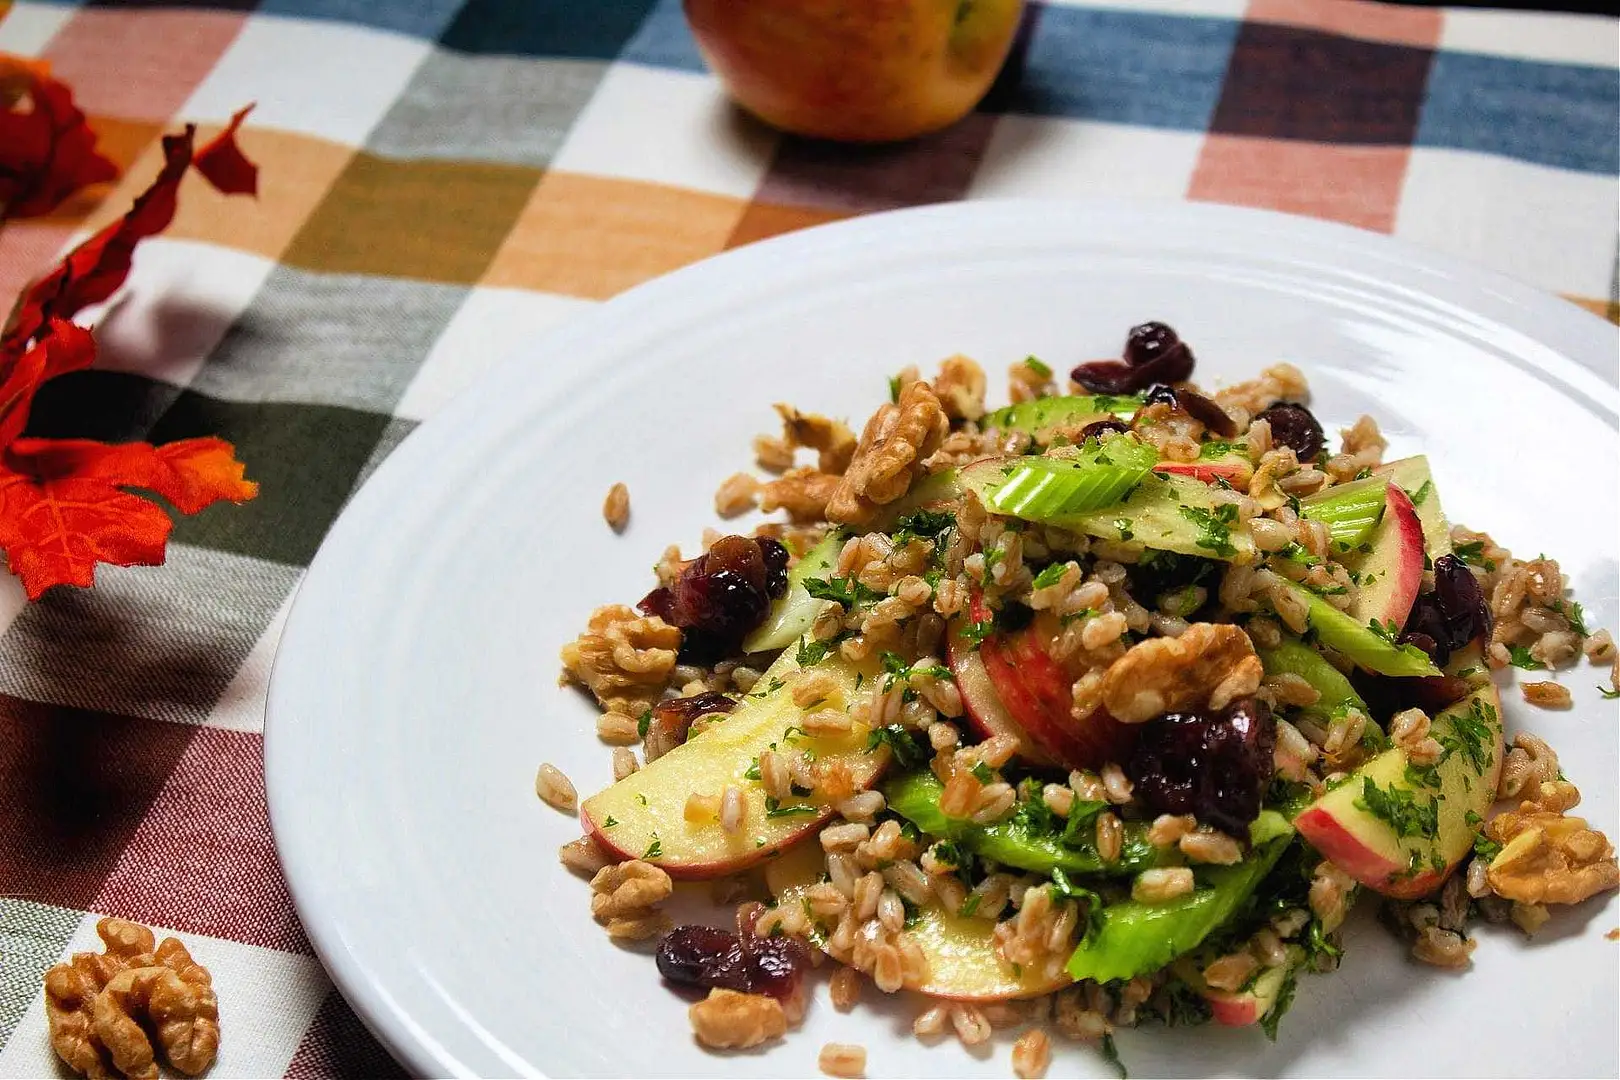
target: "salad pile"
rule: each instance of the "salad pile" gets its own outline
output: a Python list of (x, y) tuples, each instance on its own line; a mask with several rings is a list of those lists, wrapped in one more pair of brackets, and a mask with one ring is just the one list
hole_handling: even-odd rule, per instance
[[(690, 1006), (695, 1035), (710, 1047), (747, 1047), (779, 1036), (802, 1015), (813, 952), (834, 959), (833, 1003), (848, 1008), (865, 988), (921, 994), (916, 1032), (981, 1043), (1003, 1024), (1032, 1024), (1013, 1052), (1020, 1076), (1043, 1072), (1051, 1054), (1046, 1029), (1110, 1050), (1115, 1028), (1147, 1022), (1257, 1025), (1273, 1038), (1304, 976), (1339, 966), (1342, 922), (1359, 896), (1375, 894), (1420, 961), (1466, 967), (1476, 916), (1537, 930), (1555, 904), (1577, 903), (1618, 884), (1613, 844), (1571, 811), (1580, 794), (1541, 739), (1505, 736), (1497, 671), (1512, 663), (1543, 668), (1616, 661), (1608, 633), (1589, 632), (1552, 560), (1518, 561), (1485, 536), (1449, 524), (1424, 457), (1385, 462), (1377, 424), (1363, 416), (1331, 454), (1299, 371), (1285, 364), (1213, 394), (1194, 385), (1194, 353), (1169, 327), (1154, 322), (1132, 329), (1121, 359), (1080, 365), (1066, 394), (1034, 357), (1013, 367), (1013, 405), (988, 412), (982, 369), (954, 356), (931, 382), (904, 371), (859, 436), (839, 422), (779, 405), (785, 433), (755, 442), (760, 464), (782, 474), (763, 486), (735, 477), (724, 501), (787, 511), (789, 521), (711, 540), (695, 559), (665, 553), (657, 587), (636, 606), (604, 606), (562, 654), (566, 676), (596, 696), (618, 781), (581, 805), (586, 835), (563, 849), (564, 863), (592, 875), (592, 911), (616, 938), (654, 940), (663, 978), (708, 994)], [(658, 908), (677, 880), (717, 879), (717, 894), (739, 904), (734, 925), (670, 927)], [(1568, 692), (1547, 681), (1525, 697), (1559, 705)], [(793, 468), (798, 448), (816, 452), (816, 466)]]

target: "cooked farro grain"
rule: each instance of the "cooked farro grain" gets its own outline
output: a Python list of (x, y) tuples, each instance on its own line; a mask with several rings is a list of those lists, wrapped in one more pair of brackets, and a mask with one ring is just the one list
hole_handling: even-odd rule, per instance
[(1192, 871), (1187, 867), (1151, 868), (1140, 873), (1132, 883), (1132, 898), (1143, 903), (1164, 903), (1190, 893), (1195, 885)]
[(829, 985), (830, 998), (834, 1007), (841, 1011), (848, 1011), (858, 1003), (861, 997), (863, 977), (856, 969), (841, 965), (832, 975)]
[(862, 1046), (854, 1044), (828, 1043), (821, 1048), (818, 1057), (818, 1067), (825, 1075), (843, 1078), (858, 1078), (864, 1076), (867, 1054), (866, 1049)]
[(1435, 966), (1454, 969), (1468, 966), (1476, 942), (1450, 930), (1441, 929), (1437, 926), (1427, 926), (1420, 930), (1412, 948), (1412, 955), (1419, 960)]
[(816, 737), (847, 735), (852, 730), (853, 724), (850, 715), (838, 709), (822, 708), (810, 712), (803, 718), (801, 726), (809, 736)]
[(613, 862), (611, 856), (598, 845), (593, 838), (587, 835), (563, 845), (559, 849), (559, 861), (567, 868), (576, 873), (593, 877), (599, 870)]
[(1197, 828), (1196, 818), (1192, 815), (1176, 815), (1162, 814), (1155, 818), (1148, 830), (1147, 837), (1150, 843), (1157, 847), (1167, 847), (1177, 844), (1181, 838)]
[(1240, 989), (1259, 968), (1259, 963), (1255, 956), (1247, 952), (1238, 952), (1225, 955), (1207, 965), (1203, 971), (1203, 979), (1214, 989), (1231, 992)]
[(1113, 862), (1119, 858), (1123, 843), (1123, 826), (1119, 817), (1110, 811), (1098, 815), (1095, 828), (1097, 846), (1100, 857), (1107, 862)]
[(820, 842), (824, 850), (831, 852), (850, 852), (870, 836), (869, 828), (866, 824), (857, 822), (846, 822), (825, 827), (820, 834)]
[(627, 486), (623, 482), (612, 484), (604, 500), (602, 511), (604, 519), (615, 532), (622, 531), (627, 523), (630, 515), (630, 504)]
[(952, 1003), (947, 1010), (951, 1025), (959, 1040), (966, 1046), (974, 1046), (986, 1042), (992, 1035), (991, 1025), (980, 1009), (973, 1005), (962, 1003)]
[(912, 1031), (917, 1038), (929, 1038), (943, 1034), (950, 1020), (949, 1007), (943, 1004), (934, 1004), (922, 1012), (913, 1020)]
[(543, 763), (536, 773), (535, 788), (536, 794), (544, 801), (560, 811), (573, 812), (577, 806), (577, 791), (569, 778), (551, 763)]
[(599, 715), (597, 721), (597, 733), (599, 738), (610, 745), (627, 746), (640, 742), (639, 724), (636, 718), (617, 711), (609, 711)]
[(1052, 1053), (1050, 1040), (1045, 1031), (1039, 1028), (1032, 1028), (1019, 1037), (1013, 1046), (1011, 1064), (1014, 1075), (1022, 1080), (1036, 1080), (1045, 1076), (1050, 1065)]
[(1521, 688), (1525, 701), (1543, 708), (1566, 708), (1572, 705), (1572, 697), (1568, 688), (1552, 681), (1526, 682)]
[(1616, 645), (1607, 629), (1599, 629), (1591, 634), (1585, 642), (1583, 651), (1588, 660), (1595, 664), (1606, 664), (1611, 663), (1615, 660), (1617, 653)]
[(1120, 805), (1128, 804), (1133, 798), (1133, 785), (1125, 775), (1123, 769), (1116, 763), (1110, 762), (1103, 767), (1101, 778), (1108, 801)]
[(722, 793), (719, 820), (721, 827), (726, 833), (734, 835), (742, 829), (744, 822), (745, 806), (741, 790), (735, 786), (727, 786)]
[(1213, 829), (1201, 828), (1180, 837), (1177, 848), (1192, 862), (1221, 865), (1232, 865), (1242, 860), (1243, 846), (1234, 838)]
[(614, 748), (612, 754), (612, 769), (614, 778), (616, 782), (638, 771), (639, 765), (634, 752), (626, 747), (620, 746)]

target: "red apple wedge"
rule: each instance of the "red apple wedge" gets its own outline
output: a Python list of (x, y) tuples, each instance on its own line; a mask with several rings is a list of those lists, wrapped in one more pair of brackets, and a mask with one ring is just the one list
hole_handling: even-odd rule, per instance
[(987, 738), (1005, 735), (1018, 740), (1018, 757), (1029, 763), (1049, 767), (1053, 762), (1014, 718), (996, 692), (979, 652), (958, 635), (963, 623), (957, 622), (949, 628), (948, 662), (962, 699), (967, 719), (980, 736)]
[[(947, 912), (935, 898), (917, 909), (908, 932), (921, 948), (928, 961), (928, 975), (920, 985), (907, 987), (929, 996), (962, 1002), (987, 1003), (1039, 996), (1061, 988), (1071, 980), (1060, 968), (1056, 976), (1044, 974), (1034, 966), (1020, 970), (1006, 962), (996, 950), (993, 938), (994, 921)], [(766, 866), (766, 883), (780, 906), (798, 903), (808, 888), (821, 880), (826, 858), (819, 845), (807, 839), (771, 862)]]
[(1188, 476), (1207, 484), (1214, 484), (1223, 480), (1233, 487), (1246, 487), (1253, 472), (1253, 467), (1247, 459), (1239, 455), (1233, 454), (1214, 459), (1195, 462), (1177, 462), (1163, 461), (1152, 467), (1155, 473)]
[(1422, 526), (1411, 500), (1397, 483), (1386, 484), (1385, 515), (1370, 539), (1372, 551), (1358, 557), (1346, 557), (1346, 565), (1358, 575), (1358, 588), (1348, 613), (1362, 626), (1373, 620), (1382, 625), (1393, 624), (1397, 630), (1405, 625), (1422, 583), (1425, 557), (1425, 544)]
[[(1296, 830), (1326, 858), (1364, 885), (1387, 896), (1404, 899), (1425, 895), (1439, 887), (1471, 849), (1479, 824), (1494, 802), (1504, 754), (1499, 693), (1488, 681), (1465, 698), (1438, 713), (1431, 722), (1431, 734), (1445, 750), (1432, 772), (1412, 768), (1405, 752), (1395, 747), (1372, 758), (1340, 785), (1319, 798), (1295, 819)], [(1478, 665), (1478, 651), (1470, 648), (1460, 661), (1462, 667)]]
[(1304, 958), (1304, 951), (1296, 945), (1288, 948), (1288, 963), (1282, 966), (1267, 969), (1259, 975), (1248, 989), (1232, 992), (1203, 989), (1202, 994), (1209, 1005), (1214, 1021), (1224, 1026), (1249, 1026), (1259, 1022), (1276, 1007), (1281, 992), (1289, 977)]
[(1432, 481), (1429, 465), (1424, 455), (1414, 455), (1384, 465), (1375, 470), (1375, 477), (1384, 477), (1398, 485), (1408, 494), (1421, 523), (1429, 556), (1432, 560), (1451, 552), (1450, 525), (1445, 516), (1437, 490)]
[[(1058, 619), (1042, 611), (1030, 625), (1016, 632), (991, 634), (982, 641), (977, 652), (992, 686), (1009, 714), (1046, 756), (1066, 769), (1095, 768), (1124, 755), (1136, 733), (1101, 709), (1080, 721), (1073, 716), (1072, 679), (1046, 648), (1059, 632)], [(985, 622), (993, 616), (981, 593), (974, 596), (969, 611), (974, 621)]]
[[(760, 678), (763, 697), (748, 696), (727, 718), (583, 803), (581, 819), (594, 840), (618, 857), (644, 859), (661, 867), (674, 878), (701, 879), (734, 873), (813, 833), (834, 811), (813, 797), (784, 800), (780, 806), (768, 803), (761, 784), (748, 776), (764, 750), (787, 746), (813, 751), (819, 763), (839, 759), (848, 761), (857, 791), (875, 784), (890, 759), (886, 745), (868, 750), (868, 730), (857, 722), (849, 735), (810, 737), (797, 728), (805, 712), (792, 701), (792, 677), (800, 668), (790, 648)], [(878, 678), (877, 662), (852, 665), (833, 652), (814, 669), (833, 677), (836, 686), (816, 708), (844, 708), (854, 699), (857, 682)], [(687, 816), (687, 800), (693, 794), (718, 796), (734, 785), (744, 800), (743, 826), (728, 833), (713, 815)]]

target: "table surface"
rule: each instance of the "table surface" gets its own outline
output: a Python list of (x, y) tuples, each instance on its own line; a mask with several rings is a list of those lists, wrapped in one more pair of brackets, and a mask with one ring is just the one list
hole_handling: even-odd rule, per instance
[(1160, 0), (1032, 4), (1009, 67), (981, 109), (944, 133), (893, 148), (845, 148), (779, 136), (735, 112), (705, 72), (674, 0), (246, 0), (210, 5), (78, 6), (20, 0), (0, 24), (0, 50), (45, 57), (71, 86), (124, 177), (108, 192), (0, 231), (0, 310), (74, 238), (112, 219), (157, 172), (159, 134), (189, 120), (211, 135), (244, 103), (259, 103), (239, 141), (262, 170), (258, 201), (226, 200), (189, 178), (172, 228), (140, 249), (126, 293), (98, 312), (99, 369), (52, 382), (34, 410), (35, 432), (160, 441), (215, 432), (234, 442), (262, 492), (255, 502), (179, 520), (165, 568), (101, 569), (94, 590), (56, 590), (29, 606), (12, 578), (0, 582), (0, 1076), (57, 1075), (45, 1033), (40, 977), (50, 964), (95, 942), (95, 918), (109, 913), (177, 932), (216, 976), (225, 1040), (212, 1076), (382, 1076), (397, 1071), (328, 982), (292, 909), (268, 829), (261, 769), (263, 706), (271, 660), (294, 588), (343, 502), (402, 438), (514, 346), (633, 285), (733, 246), (851, 215), (936, 201), (1022, 195), (1199, 200), (1272, 208), (1382, 231), (1494, 267), (1615, 319), (1620, 113), (1617, 21), (1605, 16), (1392, 6), (1348, 0)]

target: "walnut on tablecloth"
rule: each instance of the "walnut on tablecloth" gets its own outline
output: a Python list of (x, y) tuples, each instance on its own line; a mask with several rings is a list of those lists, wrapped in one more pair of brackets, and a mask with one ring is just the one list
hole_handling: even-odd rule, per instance
[(196, 963), (178, 939), (167, 938), (157, 945), (152, 931), (138, 923), (104, 917), (96, 927), (106, 949), (100, 954), (85, 952), (51, 968), (45, 975), (46, 1014), (52, 1047), (71, 1068), (92, 1080), (128, 1077), (137, 1080), (157, 1080), (159, 1073), (153, 1035), (171, 1067), (193, 1077), (207, 1070), (217, 1056), (220, 1034), (217, 1001), (208, 970)]

